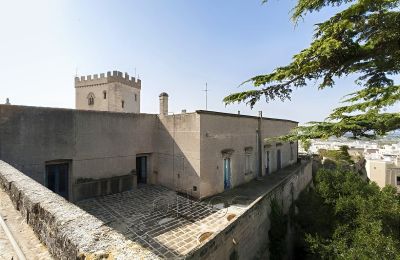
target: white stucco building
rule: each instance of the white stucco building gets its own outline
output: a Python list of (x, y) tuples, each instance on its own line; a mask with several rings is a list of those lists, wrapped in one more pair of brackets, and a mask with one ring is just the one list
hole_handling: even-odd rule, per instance
[(380, 160), (371, 160), (369, 158), (366, 162), (366, 170), (368, 178), (372, 181), (377, 183), (379, 187), (383, 188), (387, 185), (391, 185), (397, 188), (398, 193), (400, 193), (400, 157), (397, 157), (394, 162), (390, 161)]

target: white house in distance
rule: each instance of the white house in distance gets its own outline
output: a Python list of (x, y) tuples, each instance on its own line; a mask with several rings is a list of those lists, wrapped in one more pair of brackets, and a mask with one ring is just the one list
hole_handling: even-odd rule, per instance
[(391, 185), (397, 188), (398, 193), (400, 193), (400, 157), (397, 157), (394, 162), (381, 160), (367, 159), (366, 164), (366, 170), (368, 178), (372, 181), (377, 183), (379, 187), (383, 188), (387, 185)]

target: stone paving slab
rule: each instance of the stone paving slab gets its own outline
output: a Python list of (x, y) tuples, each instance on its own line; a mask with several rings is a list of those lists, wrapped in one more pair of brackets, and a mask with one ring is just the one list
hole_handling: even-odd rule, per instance
[(240, 207), (230, 207), (226, 208), (212, 205), (208, 203), (193, 200), (161, 186), (149, 185), (145, 185), (133, 190), (125, 192), (82, 201), (78, 202), (77, 205), (104, 222), (107, 225), (122, 234), (127, 238), (140, 244), (144, 247), (149, 249), (154, 253), (163, 258), (180, 258), (184, 256), (197, 246), (206, 241), (207, 235), (200, 243), (199, 239), (201, 235), (208, 232), (213, 233), (217, 233), (223, 229), (238, 215), (244, 212), (246, 208)]
[(0, 228), (0, 260), (4, 260), (17, 259), (17, 256), (14, 251), (12, 246), (9, 241), (4, 231), (3, 231), (1, 227)]
[(298, 170), (303, 166), (309, 162), (307, 161), (302, 161), (301, 163), (297, 163), (284, 168), (276, 172), (263, 176), (262, 178), (254, 179), (247, 183), (241, 185), (232, 189), (227, 190), (219, 194), (210, 197), (204, 200), (204, 202), (214, 205), (214, 204), (219, 203), (226, 205), (230, 205), (234, 204), (244, 206), (242, 207), (247, 207), (257, 199), (272, 191), (271, 190), (275, 187), (281, 183), (284, 180), (293, 174), (297, 170)]

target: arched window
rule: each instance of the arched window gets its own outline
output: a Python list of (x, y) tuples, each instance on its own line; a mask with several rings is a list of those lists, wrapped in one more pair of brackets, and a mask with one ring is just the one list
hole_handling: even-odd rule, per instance
[(134, 94), (134, 100), (137, 101), (137, 94)]
[(123, 99), (121, 103), (122, 107), (123, 109), (124, 107), (124, 101)]
[(103, 98), (106, 99), (107, 97), (107, 92), (105, 91), (103, 91)]
[(95, 97), (93, 93), (91, 92), (90, 92), (87, 97), (88, 99), (88, 105), (90, 106), (94, 105), (94, 101)]

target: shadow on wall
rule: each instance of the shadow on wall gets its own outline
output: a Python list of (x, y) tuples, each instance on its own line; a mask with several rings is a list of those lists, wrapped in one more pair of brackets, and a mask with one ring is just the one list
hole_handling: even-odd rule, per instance
[[(199, 245), (201, 240), (206, 240), (208, 234), (213, 234), (217, 231), (214, 223), (219, 221), (225, 224), (232, 220), (232, 216), (228, 221), (226, 216), (227, 212), (206, 203), (191, 199), (200, 195), (199, 185), (200, 177), (197, 168), (193, 163), (200, 162), (200, 148), (193, 142), (200, 134), (192, 123), (196, 118), (191, 115), (169, 116), (158, 122), (158, 139), (153, 155), (157, 157), (156, 166), (150, 174), (150, 184), (151, 180), (160, 185), (138, 185), (137, 189), (115, 194), (80, 201), (76, 204), (102, 221), (108, 226), (123, 235), (128, 239), (138, 243), (162, 258), (171, 258), (182, 257)], [(192, 131), (185, 131), (185, 127), (193, 127)], [(198, 147), (198, 154), (195, 153)]]
[[(163, 185), (169, 188), (190, 196), (195, 198), (199, 198), (201, 194), (200, 185), (200, 141), (197, 145), (195, 141), (200, 139), (200, 129), (196, 129), (196, 116), (193, 114), (184, 114), (165, 117), (159, 120), (158, 127), (158, 143), (157, 147), (158, 159), (158, 165), (157, 180), (155, 183)], [(186, 131), (188, 127), (191, 131)], [(193, 165), (197, 163), (199, 165)]]

